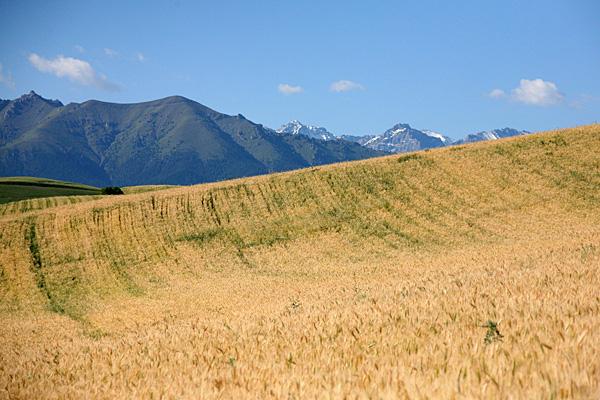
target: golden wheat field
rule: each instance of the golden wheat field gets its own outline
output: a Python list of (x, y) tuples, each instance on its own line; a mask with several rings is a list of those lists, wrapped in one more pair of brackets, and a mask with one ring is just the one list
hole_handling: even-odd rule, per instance
[(385, 398), (600, 398), (600, 124), (493, 142), (460, 146), (231, 181), (111, 197), (42, 199), (0, 205), (0, 398), (290, 398)]

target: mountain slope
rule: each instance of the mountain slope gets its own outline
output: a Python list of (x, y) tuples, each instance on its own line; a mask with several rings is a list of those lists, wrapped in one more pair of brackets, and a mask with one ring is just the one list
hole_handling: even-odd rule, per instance
[(149, 102), (133, 104), (117, 104), (94, 101), (64, 106), (59, 102), (47, 100), (32, 92), (5, 105), (0, 112), (0, 176), (28, 175), (80, 182), (97, 186), (156, 184), (192, 184), (294, 169), (327, 163), (372, 157), (381, 154), (351, 143), (344, 143), (333, 145), (292, 135), (281, 135), (252, 122), (240, 115), (232, 116), (222, 114), (191, 100), (177, 96)]

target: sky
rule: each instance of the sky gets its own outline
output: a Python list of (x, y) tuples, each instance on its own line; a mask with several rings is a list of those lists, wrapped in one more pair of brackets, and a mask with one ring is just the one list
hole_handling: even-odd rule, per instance
[(461, 1), (203, 1), (0, 1), (0, 98), (11, 99), (33, 90), (44, 97), (61, 100), (64, 104), (92, 99), (123, 103), (147, 101), (180, 94), (226, 114), (243, 114), (247, 119), (275, 128), (293, 119), (324, 127), (336, 134), (379, 134), (400, 121), (421, 129), (432, 129), (456, 139), (470, 133), (507, 126), (534, 131), (592, 123), (600, 119), (600, 2), (595, 0)]

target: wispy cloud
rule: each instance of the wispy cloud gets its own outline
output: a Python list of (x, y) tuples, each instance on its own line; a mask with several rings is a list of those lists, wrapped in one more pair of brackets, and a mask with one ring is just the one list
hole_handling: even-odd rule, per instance
[(146, 58), (144, 54), (140, 52), (137, 52), (135, 55), (136, 59), (140, 62), (142, 62), (142, 63), (146, 61)]
[(15, 89), (15, 83), (13, 79), (12, 74), (8, 71), (4, 71), (2, 63), (0, 63), (0, 83), (4, 84), (6, 86), (11, 89)]
[(337, 93), (344, 92), (359, 90), (364, 90), (365, 88), (364, 86), (359, 83), (348, 80), (340, 80), (333, 82), (330, 86), (330, 90)]
[(587, 108), (588, 104), (596, 102), (599, 100), (597, 97), (592, 96), (588, 94), (580, 94), (569, 102), (569, 106), (573, 108), (581, 110)]
[(562, 102), (565, 97), (559, 90), (556, 84), (550, 81), (546, 81), (539, 79), (520, 79), (519, 86), (511, 90), (509, 96), (503, 89), (495, 89), (490, 92), (488, 96), (495, 99), (508, 98), (513, 101), (529, 105), (538, 106), (547, 106), (556, 105)]
[(80, 59), (59, 55), (53, 59), (47, 59), (32, 52), (28, 58), (29, 62), (39, 71), (52, 74), (60, 78), (67, 78), (73, 82), (87, 86), (94, 86), (103, 90), (112, 91), (119, 90), (119, 86), (111, 82), (103, 74), (98, 74), (88, 62)]
[(506, 96), (506, 93), (501, 89), (494, 89), (488, 93), (488, 96), (491, 98), (497, 99), (502, 98)]
[(105, 55), (111, 58), (117, 57), (118, 53), (116, 50), (109, 48), (104, 48), (103, 50)]
[(285, 83), (283, 83), (278, 85), (278, 91), (283, 94), (288, 95), (295, 94), (303, 92), (303, 88), (300, 86), (296, 86)]
[(85, 53), (85, 48), (82, 46), (77, 44), (73, 47), (80, 53)]

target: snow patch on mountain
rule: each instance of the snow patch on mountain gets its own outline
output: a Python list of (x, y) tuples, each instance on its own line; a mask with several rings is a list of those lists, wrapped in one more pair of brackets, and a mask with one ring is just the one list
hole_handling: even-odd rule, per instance
[(450, 138), (449, 138), (445, 136), (440, 133), (434, 131), (428, 130), (422, 130), (423, 133), (429, 136), (436, 138), (445, 143), (449, 143), (451, 142)]

